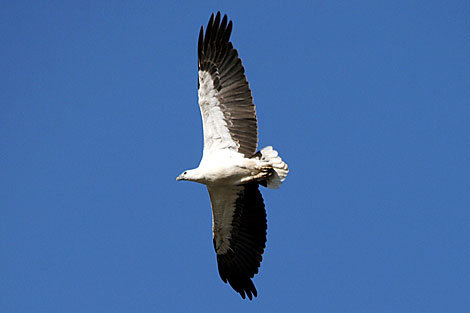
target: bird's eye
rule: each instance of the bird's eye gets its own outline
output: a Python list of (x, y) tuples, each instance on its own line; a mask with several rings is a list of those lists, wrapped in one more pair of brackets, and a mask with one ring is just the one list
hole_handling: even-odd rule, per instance
[(185, 175), (187, 174), (187, 171), (186, 171), (182, 174)]

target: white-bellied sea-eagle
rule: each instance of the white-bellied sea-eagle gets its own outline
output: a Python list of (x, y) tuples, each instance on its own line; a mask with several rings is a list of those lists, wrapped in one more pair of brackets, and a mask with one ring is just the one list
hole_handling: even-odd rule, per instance
[(288, 167), (270, 145), (256, 152), (258, 140), (257, 119), (250, 88), (244, 73), (244, 69), (237, 52), (230, 41), (232, 22), (219, 13), (211, 15), (204, 35), (204, 26), (200, 30), (198, 44), (198, 88), (199, 104), (203, 122), (204, 140), (203, 158), (197, 168), (183, 172), (177, 179), (198, 182), (207, 186), (212, 206), (213, 234), (213, 242), (217, 257), (218, 268), (221, 279), (232, 286), (243, 298), (257, 296), (257, 291), (251, 279), (258, 271), (266, 243), (267, 220), (263, 199), (259, 190), (259, 185), (277, 189), (284, 180), (288, 172)]

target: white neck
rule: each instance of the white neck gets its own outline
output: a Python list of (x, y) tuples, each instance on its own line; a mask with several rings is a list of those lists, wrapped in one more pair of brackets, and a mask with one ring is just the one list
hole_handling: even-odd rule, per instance
[(191, 181), (202, 183), (204, 179), (204, 177), (199, 168), (194, 169), (188, 170), (187, 169), (187, 173), (185, 177), (186, 180)]

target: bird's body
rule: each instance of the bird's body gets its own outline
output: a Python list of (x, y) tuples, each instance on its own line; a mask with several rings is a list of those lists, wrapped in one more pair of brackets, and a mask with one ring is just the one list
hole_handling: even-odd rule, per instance
[(259, 176), (263, 169), (270, 166), (268, 162), (264, 162), (255, 158), (246, 158), (242, 155), (228, 150), (219, 150), (204, 156), (201, 161), (196, 173), (199, 173), (200, 179), (198, 182), (208, 185), (236, 185), (246, 183), (248, 178)]
[(213, 241), (216, 252), (219, 273), (223, 281), (229, 283), (243, 298), (257, 296), (257, 291), (251, 279), (258, 271), (265, 247), (267, 223), (263, 199), (259, 190), (259, 185), (271, 188), (278, 188), (288, 173), (288, 166), (269, 145), (256, 153), (258, 138), (256, 113), (248, 83), (244, 74), (244, 69), (236, 51), (229, 40), (232, 28), (232, 21), (228, 22), (226, 14), (222, 20), (219, 12), (216, 16), (212, 15), (207, 27), (205, 35), (201, 26), (198, 45), (198, 57), (199, 73), (198, 88), (199, 104), (203, 121), (204, 137), (204, 145), (203, 156), (198, 168), (183, 172), (176, 180), (187, 180), (205, 184), (208, 190), (212, 206), (213, 224)]

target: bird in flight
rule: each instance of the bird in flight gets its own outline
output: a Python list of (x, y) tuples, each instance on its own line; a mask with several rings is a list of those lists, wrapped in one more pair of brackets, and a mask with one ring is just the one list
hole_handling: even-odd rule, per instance
[(176, 179), (198, 182), (206, 185), (208, 190), (212, 207), (212, 221), (213, 243), (217, 256), (218, 269), (221, 279), (239, 293), (244, 300), (246, 295), (250, 300), (257, 295), (257, 291), (251, 279), (258, 272), (266, 244), (267, 221), (265, 208), (259, 185), (277, 190), (288, 174), (288, 167), (270, 145), (256, 152), (258, 141), (257, 119), (250, 88), (244, 73), (244, 68), (239, 57), (230, 40), (232, 22), (218, 12), (214, 17), (212, 13), (204, 35), (204, 27), (201, 26), (198, 43), (198, 89), (199, 105), (203, 122), (204, 141), (203, 156), (197, 168), (184, 171)]

